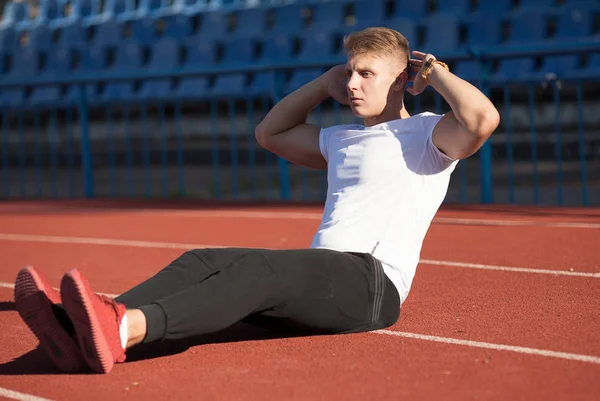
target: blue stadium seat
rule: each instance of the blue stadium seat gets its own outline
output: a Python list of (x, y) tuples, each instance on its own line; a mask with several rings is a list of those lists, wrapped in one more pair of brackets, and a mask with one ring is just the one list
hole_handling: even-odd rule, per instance
[(30, 24), (28, 8), (27, 4), (24, 2), (12, 2), (12, 1), (5, 4), (3, 11), (2, 20), (0, 23), (0, 29), (4, 29), (7, 27), (12, 27), (16, 30), (22, 30), (27, 28)]
[(168, 17), (174, 14), (168, 15), (167, 12), (173, 8), (166, 5), (163, 8), (163, 0), (143, 0), (137, 10), (135, 10), (135, 16), (127, 19), (124, 23), (130, 27), (132, 36), (135, 40), (145, 45), (151, 45), (159, 39), (163, 32), (159, 32), (159, 27), (163, 22), (158, 20), (162, 17)]
[(454, 74), (463, 79), (473, 83), (477, 81), (480, 77), (480, 69), (476, 62), (471, 60), (466, 60), (462, 61), (458, 61), (455, 66), (453, 70)]
[(499, 18), (501, 18), (512, 9), (513, 0), (494, 0), (492, 1), (480, 1), (476, 11), (490, 14), (495, 15)]
[(164, 35), (170, 37), (181, 40), (185, 39), (193, 34), (193, 17), (187, 15), (180, 13), (182, 14), (176, 14), (162, 18), (165, 25)]
[(210, 91), (211, 96), (224, 97), (246, 97), (248, 94), (248, 74), (240, 73), (234, 74), (224, 74), (217, 76), (214, 85)]
[[(80, 57), (79, 64), (75, 66), (75, 74), (80, 76), (83, 75), (92, 76), (96, 73), (104, 73), (106, 66), (106, 56), (105, 52), (102, 48), (94, 46), (82, 48), (79, 54)], [(85, 90), (87, 101), (93, 104), (98, 101), (98, 83), (89, 83), (85, 85)], [(79, 85), (70, 85), (67, 91), (66, 98), (67, 102), (72, 103), (78, 102), (80, 98)]]
[(112, 18), (112, 13), (107, 9), (102, 9), (100, 8), (103, 3), (97, 0), (77, 0), (73, 3), (72, 16), (73, 20), (78, 21), (84, 26), (90, 26), (100, 24), (108, 19)]
[(45, 86), (41, 86), (35, 87), (32, 91), (28, 101), (29, 104), (35, 106), (55, 106), (60, 105), (62, 98), (62, 91), (60, 85), (49, 85)]
[(291, 76), (289, 81), (284, 86), (284, 93), (290, 93), (299, 88), (303, 85), (317, 78), (325, 72), (319, 68), (313, 68), (311, 69), (306, 69), (294, 71)]
[(262, 52), (259, 61), (266, 63), (273, 63), (291, 61), (293, 58), (293, 44), (291, 39), (289, 36), (281, 34), (282, 35), (271, 36), (267, 37), (262, 43)]
[(543, 41), (545, 38), (547, 26), (547, 13), (536, 9), (528, 9), (514, 13), (509, 20), (510, 33), (506, 44), (518, 44), (535, 43)]
[[(11, 68), (3, 78), (4, 81), (33, 79), (38, 75), (39, 51), (33, 46), (26, 46), (13, 53), (12, 58)], [(4, 107), (22, 107), (27, 105), (27, 98), (25, 89), (20, 87), (13, 87), (9, 88), (2, 88), (0, 94), (0, 104)]]
[(45, 60), (39, 72), (40, 78), (54, 78), (58, 79), (67, 78), (72, 75), (73, 71), (72, 58), (72, 54), (70, 49), (61, 48), (55, 47), (44, 51), (45, 56)]
[(345, 6), (344, 2), (338, 1), (332, 1), (325, 3), (318, 3), (311, 7), (312, 15), (310, 20), (309, 29), (313, 31), (342, 31), (346, 29), (345, 22)]
[(355, 3), (354, 9), (355, 23), (352, 27), (353, 30), (361, 30), (373, 26), (381, 26), (387, 18), (386, 3), (382, 1), (360, 0)]
[(466, 16), (471, 13), (471, 0), (438, 0), (438, 5), (436, 13), (448, 13), (453, 14), (457, 16), (462, 17)]
[(521, 0), (519, 4), (519, 9), (527, 8), (544, 9), (549, 9), (556, 6), (557, 2), (556, 0)]
[(189, 78), (184, 78), (180, 80), (178, 85), (174, 89), (174, 93), (178, 98), (185, 99), (204, 99), (208, 97), (210, 93), (209, 90), (209, 79), (206, 77), (193, 77)]
[(15, 27), (9, 26), (0, 29), (0, 49), (13, 52), (12, 51), (18, 47), (18, 38), (17, 33), (14, 28)]
[(481, 12), (473, 13), (466, 23), (466, 40), (465, 45), (469, 47), (482, 47), (498, 45), (502, 40), (502, 22), (498, 17), (492, 14)]
[[(117, 45), (115, 56), (114, 63), (108, 67), (107, 72), (113, 74), (131, 74), (142, 71), (143, 62), (143, 50), (139, 43), (132, 41), (127, 41)], [(100, 96), (101, 101), (109, 101), (130, 100), (135, 98), (134, 85), (131, 81), (122, 81), (118, 82), (107, 82)]]
[(239, 38), (232, 39), (224, 43), (224, 50), (222, 62), (225, 63), (249, 63), (253, 61), (256, 42), (254, 39), (246, 37), (241, 37)]
[[(423, 20), (423, 26), (425, 29), (425, 39), (421, 49), (425, 52), (436, 53), (447, 53), (457, 51), (460, 43), (460, 26), (458, 18), (451, 14), (443, 14), (439, 13)], [(445, 33), (440, 36), (440, 32)]]
[(26, 93), (24, 89), (20, 88), (0, 88), (0, 107), (5, 108), (20, 108), (26, 105)]
[(98, 14), (100, 10), (99, 11), (100, 2), (93, 0), (74, 0), (72, 4), (71, 16), (77, 20), (92, 17)]
[(243, 9), (238, 11), (234, 14), (237, 22), (236, 27), (232, 35), (236, 37), (252, 36), (256, 37), (264, 35), (267, 28), (267, 12), (262, 8), (252, 8), (248, 9)]
[(135, 19), (137, 15), (136, 2), (135, 0), (108, 0), (107, 7), (109, 13), (112, 13), (112, 18), (114, 18), (118, 21), (127, 21)]
[(39, 3), (39, 7), (38, 14), (32, 21), (29, 29), (41, 25), (50, 25), (54, 23), (61, 18), (62, 13), (61, 6), (62, 4), (57, 0), (44, 0)]
[[(151, 57), (145, 70), (148, 72), (157, 72), (178, 69), (180, 66), (180, 49), (177, 41), (170, 38), (162, 38), (154, 44)], [(139, 96), (145, 99), (163, 99), (173, 96), (171, 78), (165, 78), (163, 79), (155, 79), (144, 81), (140, 87)]]
[(133, 39), (142, 44), (147, 45), (151, 45), (157, 41), (160, 36), (157, 29), (157, 21), (153, 17), (149, 16), (146, 16), (133, 20), (125, 22), (125, 25), (129, 26), (130, 32)]
[(45, 25), (39, 25), (31, 27), (26, 33), (28, 39), (28, 43), (43, 51), (49, 50), (53, 47), (52, 38), (53, 35), (51, 30)]
[(177, 7), (182, 9), (183, 13), (190, 15), (194, 15), (203, 12), (208, 12), (211, 8), (206, 0), (175, 0), (179, 3)]
[(591, 53), (587, 61), (586, 65), (579, 65), (575, 68), (569, 69), (563, 71), (559, 78), (580, 79), (580, 78), (585, 79), (596, 79), (600, 74), (600, 53)]
[(532, 73), (534, 69), (534, 60), (530, 57), (525, 58), (520, 58), (508, 59), (501, 61), (497, 70), (491, 75), (490, 80), (493, 82), (503, 82), (513, 80), (518, 80), (523, 79)]
[[(189, 38), (184, 41), (185, 55), (183, 70), (184, 69), (190, 70), (214, 67), (216, 62), (216, 55), (213, 42), (209, 41), (198, 41), (193, 38)], [(195, 76), (191, 77), (182, 78), (174, 90), (176, 96), (185, 99), (197, 99), (206, 98), (209, 94), (209, 78), (206, 76)]]
[(411, 19), (417, 21), (427, 16), (428, 14), (428, 1), (403, 0), (395, 0), (393, 6), (392, 18), (406, 18)]
[(301, 49), (297, 58), (298, 61), (311, 61), (329, 59), (335, 56), (335, 52), (332, 33), (320, 31), (316, 32), (306, 33), (300, 37), (301, 41)]
[[(253, 62), (255, 41), (250, 38), (236, 38), (225, 43), (224, 50), (224, 54), (222, 62), (228, 64), (248, 64)], [(216, 77), (211, 93), (218, 96), (231, 95), (241, 95), (245, 93), (248, 82), (248, 78), (247, 74), (241, 73), (236, 73), (232, 74), (223, 74)]]
[(141, 45), (134, 41), (126, 41), (121, 43), (117, 46), (114, 60), (112, 64), (107, 66), (109, 71), (107, 72), (122, 73), (129, 73), (138, 72), (142, 66), (144, 61), (143, 56), (143, 50)]
[(572, 41), (570, 40), (586, 37), (592, 33), (592, 17), (594, 13), (598, 11), (598, 7), (594, 7), (590, 5), (569, 5), (560, 9), (558, 16), (557, 30), (552, 39), (555, 41)]
[[(67, 89), (66, 93), (63, 98), (62, 102), (73, 105), (78, 103), (81, 100), (80, 95), (80, 89), (79, 85), (70, 85)], [(96, 84), (85, 84), (85, 92), (86, 102), (91, 105), (94, 105), (99, 102), (98, 85)]]
[(528, 74), (526, 78), (537, 80), (560, 78), (568, 76), (569, 73), (578, 69), (579, 65), (579, 55), (555, 55), (553, 56), (547, 56), (542, 60), (542, 64), (539, 70)]
[(86, 33), (80, 22), (74, 20), (74, 22), (57, 29), (60, 34), (57, 45), (64, 48), (74, 48), (81, 49), (87, 46), (88, 44)]
[(170, 8), (167, 6), (163, 6), (163, 0), (141, 0), (137, 9), (134, 9), (135, 17), (137, 19), (145, 17), (154, 17), (156, 13), (165, 8)]
[(183, 61), (184, 67), (188, 69), (207, 68), (214, 67), (216, 62), (216, 55), (214, 45), (214, 43), (210, 41), (197, 41), (190, 37), (188, 40), (184, 41), (185, 57)]
[(197, 32), (192, 35), (198, 38), (197, 40), (218, 39), (222, 39), (226, 37), (228, 32), (228, 28), (227, 15), (221, 11), (214, 11), (200, 14), (200, 25)]
[(115, 46), (123, 41), (123, 25), (119, 23), (113, 19), (109, 19), (104, 22), (100, 24), (95, 26), (95, 31), (92, 40), (92, 44), (95, 46)]
[(566, 0), (565, 5), (565, 6), (574, 5), (594, 6), (598, 6), (599, 4), (598, 0)]
[(101, 47), (95, 46), (90, 46), (84, 48), (80, 50), (79, 55), (79, 64), (76, 68), (77, 73), (86, 74), (90, 74), (102, 71), (107, 67), (107, 61), (105, 49)]
[(33, 46), (24, 46), (26, 47), (20, 48), (13, 53), (12, 58), (11, 68), (5, 76), (6, 79), (13, 80), (30, 79), (36, 77), (38, 73), (39, 55), (38, 49)]
[(152, 9), (151, 16), (156, 19), (184, 13), (183, 12), (183, 1), (177, 0), (172, 1), (166, 0), (162, 0), (160, 6), (157, 8)]
[(303, 13), (305, 8), (301, 5), (297, 4), (292, 4), (273, 8), (273, 26), (269, 32), (272, 34), (297, 34), (304, 29), (304, 17)]
[(418, 43), (418, 37), (417, 24), (413, 21), (409, 19), (405, 18), (394, 18), (394, 19), (386, 21), (383, 25), (399, 32), (409, 41), (409, 45), (412, 49), (416, 49), (420, 48), (421, 43)]
[[(291, 62), (294, 58), (292, 41), (288, 35), (278, 35), (269, 37), (263, 41), (263, 48), (262, 53), (258, 61), (267, 64)], [(255, 74), (248, 89), (249, 93), (257, 96), (269, 94), (273, 93), (274, 72), (270, 71), (268, 72), (259, 72)]]
[(275, 72), (271, 71), (269, 72), (263, 72), (255, 74), (254, 78), (251, 82), (248, 88), (248, 93), (254, 96), (261, 96), (273, 94), (275, 90), (275, 85), (274, 87), (275, 79)]

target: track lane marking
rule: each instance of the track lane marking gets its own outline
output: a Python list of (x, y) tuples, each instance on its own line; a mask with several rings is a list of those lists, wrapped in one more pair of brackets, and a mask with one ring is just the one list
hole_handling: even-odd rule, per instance
[(25, 393), (15, 391), (0, 387), (0, 396), (12, 399), (23, 401), (52, 401), (52, 400), (45, 398), (40, 397)]
[[(149, 248), (177, 249), (186, 250), (202, 248), (224, 248), (228, 246), (220, 245), (194, 244), (179, 243), (146, 241), (101, 238), (36, 235), (18, 234), (0, 233), (0, 240), (11, 241), (52, 243), (118, 246)], [(491, 265), (461, 262), (426, 259), (420, 259), (419, 263), (429, 265), (435, 265), (499, 271), (540, 274), (569, 276), (595, 278), (600, 278), (600, 273), (581, 272), (562, 270), (536, 269), (523, 267)]]
[[(289, 212), (267, 211), (235, 210), (193, 210), (171, 209), (158, 209), (144, 208), (140, 209), (89, 207), (62, 208), (45, 209), (51, 211), (64, 211), (65, 214), (72, 213), (83, 212), (126, 213), (130, 215), (161, 215), (193, 217), (238, 218), (261, 219), (322, 220), (322, 213), (318, 212)], [(600, 223), (586, 223), (582, 222), (556, 221), (511, 220), (480, 219), (472, 218), (434, 217), (433, 224), (464, 225), (505, 226), (528, 226), (562, 228), (571, 228), (600, 229)], [(24, 213), (38, 213), (43, 214), (45, 210), (32, 210)]]
[[(558, 351), (518, 346), (476, 341), (452, 338), (415, 333), (390, 330), (376, 330), (369, 333), (372, 333), (398, 337), (401, 337), (433, 342), (464, 346), (475, 348), (483, 348), (498, 351), (503, 351), (547, 357), (557, 358), (572, 361), (591, 363), (600, 365), (600, 357), (588, 355), (563, 352)], [(6, 283), (0, 283), (4, 288), (14, 288), (14, 284), (12, 287)], [(119, 296), (117, 294), (111, 294), (101, 293), (113, 297)]]
[(509, 345), (475, 341), (428, 335), (406, 332), (401, 332), (390, 330), (378, 330), (372, 332), (374, 333), (400, 337), (457, 345), (479, 348), (489, 349), (499, 351), (507, 351), (511, 352), (563, 359), (567, 360), (591, 363), (600, 365), (600, 357), (549, 350)]

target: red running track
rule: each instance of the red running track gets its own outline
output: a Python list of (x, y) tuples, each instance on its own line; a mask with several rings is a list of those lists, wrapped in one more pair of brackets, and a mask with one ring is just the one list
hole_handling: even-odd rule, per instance
[[(117, 365), (110, 375), (58, 374), (36, 347), (37, 342), (13, 309), (11, 284), (22, 265), (33, 264), (45, 272), (56, 287), (67, 268), (79, 267), (99, 292), (119, 293), (154, 273), (191, 246), (250, 246), (276, 248), (307, 247), (319, 222), (320, 207), (207, 205), (96, 201), (92, 202), (52, 202), (0, 203), (0, 323), (5, 329), (0, 340), (0, 398), (18, 391), (17, 397), (35, 396), (53, 400), (158, 399), (257, 400), (366, 400), (373, 399), (450, 400), (598, 400), (600, 386), (600, 209), (544, 209), (503, 207), (445, 208), (440, 211), (426, 238), (419, 267), (408, 299), (403, 306), (400, 321), (386, 332), (297, 338), (269, 338), (271, 334), (241, 325), (193, 343), (162, 344), (130, 352), (130, 362)], [(476, 270), (467, 263), (484, 265)], [(523, 273), (511, 267), (531, 269)]]

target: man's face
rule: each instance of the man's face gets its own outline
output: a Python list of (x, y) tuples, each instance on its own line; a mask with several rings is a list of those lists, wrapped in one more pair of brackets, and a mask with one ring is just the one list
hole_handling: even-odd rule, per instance
[(403, 69), (401, 65), (400, 57), (396, 57), (385, 55), (360, 54), (349, 58), (346, 64), (347, 82), (347, 89), (350, 102), (350, 106), (354, 115), (360, 118), (367, 120), (371, 118), (380, 116), (384, 111), (387, 105), (390, 96), (402, 96), (402, 90), (398, 90), (403, 83), (397, 83), (396, 81)]

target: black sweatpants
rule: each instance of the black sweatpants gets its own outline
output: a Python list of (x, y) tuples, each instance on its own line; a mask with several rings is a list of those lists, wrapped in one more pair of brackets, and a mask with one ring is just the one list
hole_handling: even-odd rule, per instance
[(369, 254), (341, 252), (323, 249), (277, 250), (238, 248), (200, 249), (186, 252), (157, 274), (115, 299), (130, 309), (141, 309), (147, 320), (146, 343), (158, 340), (178, 339), (215, 332), (251, 317), (275, 318), (277, 322), (289, 327), (316, 334), (347, 333), (374, 330), (392, 325), (398, 320), (400, 312), (399, 296), (394, 286), (384, 273), (380, 262)]

